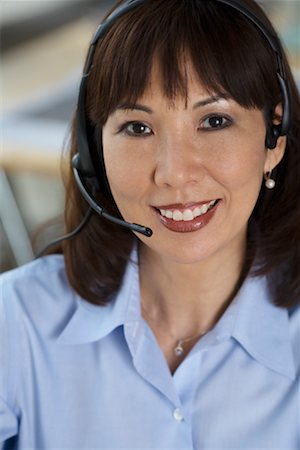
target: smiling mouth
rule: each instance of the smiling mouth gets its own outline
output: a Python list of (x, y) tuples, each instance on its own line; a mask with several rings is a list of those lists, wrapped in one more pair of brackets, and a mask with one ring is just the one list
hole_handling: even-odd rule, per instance
[(195, 205), (194, 207), (180, 208), (171, 208), (167, 209), (157, 208), (156, 209), (160, 214), (161, 216), (176, 222), (183, 222), (181, 221), (187, 222), (192, 221), (198, 217), (202, 216), (212, 209), (216, 204), (220, 200), (216, 199), (200, 205), (199, 206)]
[(209, 201), (186, 204), (178, 204), (162, 206), (154, 209), (161, 224), (168, 229), (177, 233), (188, 233), (200, 230), (210, 223), (216, 212), (221, 201), (221, 199), (208, 200)]

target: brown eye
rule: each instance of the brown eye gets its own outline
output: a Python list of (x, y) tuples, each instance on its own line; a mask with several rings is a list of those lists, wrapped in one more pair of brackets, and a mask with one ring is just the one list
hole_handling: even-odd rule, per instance
[(146, 125), (144, 123), (136, 122), (126, 123), (122, 128), (125, 133), (131, 136), (139, 136), (143, 137), (152, 134), (152, 130)]
[(228, 118), (220, 115), (213, 115), (204, 119), (201, 124), (201, 128), (208, 130), (216, 130), (225, 128), (231, 125), (232, 121)]

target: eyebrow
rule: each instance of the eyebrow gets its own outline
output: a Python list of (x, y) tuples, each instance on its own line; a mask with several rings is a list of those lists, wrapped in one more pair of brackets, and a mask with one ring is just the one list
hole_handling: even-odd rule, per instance
[(150, 114), (154, 113), (152, 112), (154, 111), (150, 108), (144, 105), (136, 103), (133, 104), (129, 103), (123, 103), (119, 105), (118, 105), (116, 109), (116, 110), (120, 109), (121, 110), (137, 110), (146, 112)]
[[(123, 103), (119, 105), (118, 105), (116, 109), (117, 110), (136, 110), (145, 112), (151, 114), (153, 114), (153, 110), (149, 107), (138, 103)], [(193, 110), (197, 109), (197, 108), (206, 106), (210, 104), (216, 103), (222, 99), (226, 99), (226, 96), (210, 96), (200, 101), (195, 103), (193, 106)]]
[(226, 99), (226, 96), (210, 96), (198, 102), (193, 105), (193, 110), (198, 108), (206, 106), (210, 104), (216, 103), (223, 99)]

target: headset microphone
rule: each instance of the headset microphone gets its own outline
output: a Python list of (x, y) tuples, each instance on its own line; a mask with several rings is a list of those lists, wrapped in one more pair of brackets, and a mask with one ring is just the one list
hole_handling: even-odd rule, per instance
[(134, 223), (130, 223), (126, 221), (113, 216), (106, 211), (97, 201), (93, 194), (89, 191), (85, 185), (84, 179), (77, 168), (78, 160), (78, 153), (72, 158), (72, 164), (74, 176), (78, 187), (82, 195), (92, 209), (101, 216), (110, 221), (126, 228), (144, 235), (148, 237), (151, 237), (153, 233), (151, 229), (147, 227)]

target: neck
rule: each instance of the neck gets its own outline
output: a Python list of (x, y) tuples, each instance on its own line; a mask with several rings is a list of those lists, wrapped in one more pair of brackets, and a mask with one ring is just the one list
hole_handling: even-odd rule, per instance
[(230, 303), (238, 288), (245, 253), (244, 248), (232, 249), (231, 254), (218, 255), (207, 260), (191, 264), (181, 264), (165, 259), (147, 247), (141, 245), (140, 254), (140, 279), (142, 303), (142, 310), (147, 321), (156, 328), (168, 330), (169, 335), (178, 340), (196, 336), (208, 331), (214, 326)]

